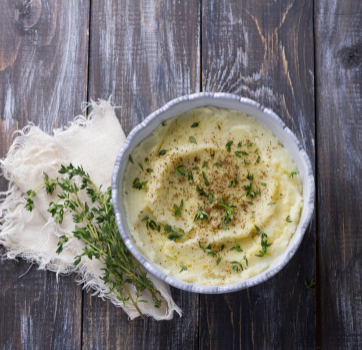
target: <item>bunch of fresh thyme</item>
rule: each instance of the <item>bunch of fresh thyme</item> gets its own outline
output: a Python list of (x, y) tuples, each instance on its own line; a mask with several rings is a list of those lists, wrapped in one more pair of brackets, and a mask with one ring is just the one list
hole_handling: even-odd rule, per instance
[[(141, 299), (141, 292), (147, 290), (151, 293), (155, 308), (161, 307), (161, 295), (147, 276), (141, 269), (138, 263), (126, 247), (119, 233), (114, 214), (110, 187), (104, 194), (93, 182), (81, 166), (75, 167), (71, 164), (66, 167), (62, 165), (59, 173), (67, 176), (60, 179), (49, 179), (48, 175), (44, 172), (44, 182), (35, 189), (27, 191), (28, 195), (26, 209), (30, 211), (34, 208), (33, 198), (39, 189), (44, 188), (49, 195), (53, 194), (58, 185), (61, 189), (56, 202), (50, 202), (48, 211), (54, 217), (56, 224), (61, 224), (66, 212), (72, 213), (75, 225), (75, 229), (70, 236), (61, 236), (56, 253), (61, 254), (64, 244), (70, 239), (75, 238), (84, 242), (85, 246), (82, 253), (75, 257), (74, 265), (78, 265), (84, 256), (90, 259), (96, 258), (102, 263), (104, 273), (100, 277), (109, 288), (123, 304), (129, 303), (134, 305), (143, 319), (144, 317), (138, 306), (138, 302), (148, 302)], [(85, 191), (91, 202), (91, 206), (79, 198), (80, 191)], [(137, 298), (133, 298), (126, 285), (127, 283), (135, 285)], [(71, 178), (78, 177), (82, 184), (79, 188)], [(127, 296), (123, 297), (123, 291)]]

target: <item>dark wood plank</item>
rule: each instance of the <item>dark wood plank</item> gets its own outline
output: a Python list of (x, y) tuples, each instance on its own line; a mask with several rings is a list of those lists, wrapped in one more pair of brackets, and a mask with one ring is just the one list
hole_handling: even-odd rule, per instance
[[(32, 121), (46, 131), (51, 132), (53, 128), (64, 125), (76, 114), (81, 112), (80, 105), (86, 98), (88, 40), (89, 0), (74, 0), (69, 2), (50, 0), (17, 1), (8, 0), (0, 2), (0, 155), (4, 158), (12, 141), (12, 133)], [(57, 284), (55, 273), (38, 271), (35, 264), (25, 276), (19, 278), (31, 265), (22, 261), (18, 262), (2, 260), (0, 264), (0, 349), (75, 349), (81, 347), (81, 316), (82, 294), (81, 287), (76, 285), (74, 276), (60, 277)], [(6, 182), (1, 179), (1, 191), (7, 188)]]
[(333, 1), (317, 0), (315, 11), (316, 39), (317, 120), (318, 171), (319, 175), (318, 190), (319, 213), (318, 220), (320, 243), (320, 269), (322, 336), (322, 349), (362, 349), (362, 301), (361, 297), (362, 287), (361, 273), (362, 269), (362, 240), (361, 231), (362, 215), (360, 195), (362, 191), (362, 117), (362, 78), (362, 2), (357, 0)]
[[(314, 144), (315, 124), (313, 42), (313, 1), (275, 0), (277, 1), (251, 0), (240, 1), (204, 0), (202, 10), (202, 85), (204, 91), (217, 91), (232, 92), (241, 96), (249, 97), (274, 110), (295, 133), (308, 153), (314, 165)], [(313, 221), (297, 253), (288, 265), (275, 277), (263, 284), (237, 293), (214, 296), (200, 296), (200, 349), (315, 349), (315, 292), (304, 287), (303, 281), (314, 276), (315, 266), (315, 221)]]
[[(158, 2), (142, 0), (108, 1), (93, 0), (91, 11), (90, 79), (89, 94), (91, 99), (108, 98), (112, 93), (114, 103), (123, 107), (116, 111), (126, 134), (152, 112), (173, 98), (186, 94), (199, 91), (199, 2), (196, 0), (185, 2), (163, 0)], [(109, 303), (87, 294), (84, 299), (83, 348), (88, 349), (117, 349), (121, 347), (129, 349), (198, 349), (198, 295), (188, 293), (173, 289), (172, 293), (176, 302), (185, 313), (181, 319), (176, 314), (172, 321), (158, 322), (152, 319), (130, 321), (123, 311)]]

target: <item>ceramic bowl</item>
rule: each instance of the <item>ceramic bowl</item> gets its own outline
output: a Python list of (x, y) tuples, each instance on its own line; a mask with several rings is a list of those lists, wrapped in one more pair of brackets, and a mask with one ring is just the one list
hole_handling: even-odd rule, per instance
[[(112, 199), (119, 231), (126, 245), (135, 258), (153, 275), (173, 286), (186, 291), (209, 294), (228, 293), (251, 287), (264, 282), (278, 273), (291, 259), (300, 245), (313, 213), (315, 196), (315, 186), (312, 167), (308, 156), (301, 146), (297, 138), (278, 116), (272, 111), (263, 107), (255, 101), (227, 93), (196, 93), (174, 99), (161, 108), (149, 115), (143, 122), (133, 129), (119, 151), (115, 164), (112, 176)], [(137, 145), (146, 138), (164, 121), (193, 108), (206, 105), (239, 110), (254, 117), (267, 126), (281, 142), (289, 152), (297, 166), (302, 180), (304, 205), (297, 229), (284, 253), (265, 271), (245, 281), (233, 284), (218, 286), (205, 286), (185, 282), (164, 273), (154, 264), (146, 259), (136, 246), (129, 232), (123, 200), (122, 185), (129, 156)]]

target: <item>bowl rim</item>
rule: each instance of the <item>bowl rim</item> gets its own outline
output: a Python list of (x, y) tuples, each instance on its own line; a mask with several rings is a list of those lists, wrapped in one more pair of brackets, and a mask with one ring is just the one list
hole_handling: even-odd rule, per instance
[[(117, 224), (120, 234), (128, 249), (135, 258), (149, 273), (172, 286), (185, 291), (206, 294), (217, 294), (233, 292), (248, 288), (264, 282), (274, 276), (284, 268), (294, 255), (303, 240), (306, 230), (311, 220), (314, 211), (315, 193), (315, 185), (313, 169), (309, 158), (295, 135), (285, 124), (278, 115), (271, 110), (248, 98), (241, 97), (230, 93), (222, 93), (200, 92), (179, 97), (170, 101), (163, 106), (152, 113), (133, 129), (129, 134), (118, 152), (112, 175), (111, 190), (112, 188), (112, 200)], [(307, 184), (309, 188), (309, 195), (304, 203), (307, 207), (307, 213), (303, 222), (300, 221), (296, 230), (300, 227), (300, 235), (288, 252), (284, 259), (280, 259), (273, 265), (261, 273), (249, 279), (237, 283), (218, 286), (209, 286), (201, 285), (185, 282), (169, 275), (162, 271), (154, 264), (144, 257), (132, 239), (126, 232), (123, 226), (118, 201), (119, 194), (118, 185), (122, 160), (133, 139), (140, 131), (148, 126), (154, 119), (159, 117), (172, 107), (185, 102), (205, 98), (211, 100), (215, 99), (228, 100), (234, 100), (246, 105), (258, 109), (269, 118), (273, 119), (286, 135), (297, 147), (302, 160), (307, 168)], [(172, 116), (165, 119), (166, 120), (175, 116)], [(204, 106), (209, 105), (205, 102)]]

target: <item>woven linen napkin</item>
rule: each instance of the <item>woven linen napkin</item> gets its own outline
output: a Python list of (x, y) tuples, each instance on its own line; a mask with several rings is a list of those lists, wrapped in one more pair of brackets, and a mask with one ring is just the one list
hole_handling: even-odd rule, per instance
[[(78, 266), (74, 266), (74, 257), (82, 251), (84, 243), (76, 239), (71, 239), (65, 244), (62, 254), (56, 254), (58, 237), (64, 234), (70, 235), (75, 226), (69, 213), (64, 216), (64, 221), (60, 226), (55, 224), (53, 219), (47, 211), (50, 201), (56, 199), (56, 193), (51, 196), (47, 195), (44, 190), (39, 190), (34, 199), (35, 208), (31, 213), (24, 209), (26, 193), (29, 189), (33, 189), (43, 182), (43, 170), (52, 178), (60, 177), (59, 171), (61, 164), (66, 166), (71, 163), (75, 166), (81, 165), (96, 185), (105, 189), (110, 186), (113, 167), (118, 152), (125, 139), (125, 135), (117, 119), (110, 101), (101, 100), (97, 102), (91, 101), (92, 111), (87, 119), (80, 115), (65, 129), (56, 129), (52, 137), (33, 125), (29, 125), (21, 131), (14, 141), (5, 159), (0, 161), (0, 165), (3, 175), (9, 182), (9, 190), (3, 193), (5, 197), (0, 204), (0, 242), (6, 249), (6, 258), (13, 259), (20, 257), (38, 264), (40, 269), (46, 269), (61, 274), (68, 274), (74, 272), (78, 274), (76, 281), (88, 290), (92, 289), (102, 298), (108, 298), (115, 305), (123, 308), (132, 320), (140, 315), (132, 304), (124, 304), (112, 293), (108, 295), (109, 289), (100, 278), (102, 266), (98, 260), (90, 260), (84, 256)], [(164, 299), (159, 310), (154, 307), (150, 293), (142, 292), (142, 298), (149, 302), (138, 304), (143, 314), (153, 317), (157, 320), (168, 320), (173, 318), (173, 310), (181, 316), (181, 311), (172, 298), (169, 286), (149, 273), (147, 274)], [(133, 285), (128, 286), (133, 295), (135, 290)]]

